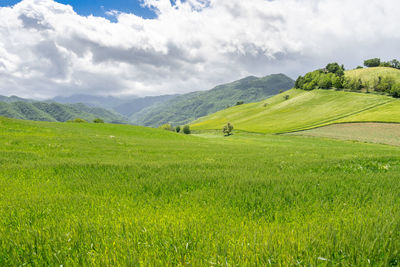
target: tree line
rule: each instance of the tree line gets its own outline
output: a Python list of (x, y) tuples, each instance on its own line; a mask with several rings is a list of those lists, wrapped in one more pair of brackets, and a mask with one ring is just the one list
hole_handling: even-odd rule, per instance
[(394, 59), (390, 61), (381, 61), (381, 59), (379, 58), (372, 58), (374, 59), (369, 59), (364, 61), (364, 66), (369, 67), (389, 67), (393, 68), (400, 69), (400, 61), (399, 61), (396, 59)]

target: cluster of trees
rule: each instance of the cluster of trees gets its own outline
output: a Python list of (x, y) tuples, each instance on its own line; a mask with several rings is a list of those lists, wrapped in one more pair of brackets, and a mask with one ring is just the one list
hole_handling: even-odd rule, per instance
[(171, 124), (168, 123), (161, 125), (159, 128), (170, 131), (178, 133), (183, 132), (185, 134), (191, 134), (190, 126), (188, 125), (183, 126), (183, 128), (180, 126), (173, 127)]
[(381, 59), (379, 58), (373, 58), (364, 61), (364, 66), (369, 67), (390, 67), (398, 69), (400, 69), (400, 61), (399, 61), (396, 59), (394, 59), (390, 61), (384, 62), (386, 61), (381, 61)]
[(372, 91), (386, 93), (394, 97), (399, 98), (400, 96), (400, 83), (396, 82), (391, 76), (381, 77), (379, 75), (378, 79), (368, 82), (364, 82), (360, 79), (349, 79), (349, 78), (345, 80), (345, 88), (347, 88), (353, 91), (360, 91), (365, 88), (366, 92)]
[[(323, 89), (341, 89), (345, 88), (354, 91), (360, 91), (364, 89), (366, 92), (373, 91), (386, 93), (396, 98), (400, 97), (400, 83), (398, 83), (391, 77), (380, 77), (372, 81), (365, 82), (358, 78), (349, 78), (344, 76), (344, 66), (337, 63), (330, 63), (324, 68), (308, 73), (304, 76), (299, 76), (295, 83), (295, 88), (306, 90)], [(365, 64), (369, 66), (375, 66), (377, 63), (382, 64), (379, 59), (370, 59), (372, 60), (367, 60)], [(392, 66), (397, 66), (395, 61), (391, 61)]]
[(345, 79), (344, 78), (344, 66), (337, 63), (329, 63), (325, 68), (321, 69), (311, 72), (307, 73), (303, 78), (303, 76), (299, 76), (295, 83), (295, 88), (306, 90), (323, 89), (337, 88), (338, 89), (344, 88)]

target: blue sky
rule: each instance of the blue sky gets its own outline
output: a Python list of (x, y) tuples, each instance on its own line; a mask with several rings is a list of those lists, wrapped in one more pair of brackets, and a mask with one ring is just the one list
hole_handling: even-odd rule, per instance
[[(71, 5), (78, 14), (86, 16), (91, 15), (100, 16), (108, 18), (105, 12), (112, 10), (116, 10), (128, 13), (133, 13), (144, 18), (154, 18), (155, 16), (154, 12), (148, 9), (141, 6), (141, 1), (137, 0), (57, 0), (57, 2)], [(22, 0), (0, 0), (0, 6), (10, 6), (16, 4)]]

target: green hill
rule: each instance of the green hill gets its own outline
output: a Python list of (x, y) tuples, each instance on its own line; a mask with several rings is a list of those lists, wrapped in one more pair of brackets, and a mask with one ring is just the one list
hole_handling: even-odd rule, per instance
[(174, 125), (181, 125), (192, 121), (198, 118), (215, 112), (234, 105), (240, 101), (247, 103), (259, 101), (277, 94), (281, 90), (285, 91), (293, 87), (294, 81), (290, 78), (282, 74), (274, 74), (262, 78), (258, 78), (253, 76), (237, 81), (231, 83), (218, 86), (211, 90), (191, 93), (175, 97), (167, 101), (150, 106), (135, 114), (130, 117), (130, 121), (134, 124), (146, 126), (158, 126), (167, 123)]
[[(294, 131), (321, 126), (337, 122), (364, 121), (393, 121), (400, 122), (400, 101), (391, 97), (379, 95), (327, 90), (320, 90), (306, 91), (293, 89), (285, 93), (278, 95), (264, 101), (230, 108), (202, 118), (192, 123), (192, 129), (197, 130), (201, 130), (222, 129), (223, 125), (228, 122), (232, 123), (237, 130), (266, 133), (278, 133)], [(289, 95), (289, 100), (285, 100), (284, 95)]]
[(395, 81), (400, 83), (400, 70), (398, 69), (387, 67), (373, 67), (371, 68), (366, 68), (351, 70), (345, 72), (345, 76), (351, 78), (357, 79), (361, 79), (364, 84), (372, 83), (377, 81), (380, 77), (390, 77), (394, 79)]
[[(322, 89), (306, 90), (294, 89), (261, 102), (234, 107), (204, 117), (197, 120), (192, 123), (192, 129), (199, 130), (205, 130), (220, 129), (228, 122), (232, 123), (237, 130), (267, 133), (278, 133), (302, 130), (338, 122), (400, 122), (400, 100), (386, 95), (382, 92), (370, 94), (366, 94), (364, 89), (356, 92), (349, 92), (347, 88), (339, 90), (332, 90)], [(345, 71), (344, 79), (361, 80), (363, 84), (371, 84), (380, 79), (389, 78), (396, 82), (400, 81), (400, 70), (392, 68), (381, 67)], [(284, 99), (286, 95), (289, 99)]]
[(8, 102), (0, 102), (0, 116), (19, 119), (39, 121), (62, 122), (76, 118), (80, 118), (90, 121), (96, 118), (102, 118), (105, 122), (116, 123), (126, 123), (125, 119), (120, 115), (114, 112), (101, 108), (91, 107), (81, 104), (63, 104), (47, 102), (24, 102), (18, 101), (14, 102), (10, 101)]

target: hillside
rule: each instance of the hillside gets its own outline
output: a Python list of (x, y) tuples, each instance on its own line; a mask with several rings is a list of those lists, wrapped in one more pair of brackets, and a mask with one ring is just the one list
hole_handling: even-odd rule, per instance
[[(307, 91), (296, 89), (292, 89), (286, 93), (278, 95), (264, 101), (230, 108), (202, 118), (192, 123), (192, 129), (199, 130), (221, 129), (226, 122), (231, 122), (237, 130), (266, 133), (278, 133), (294, 131), (330, 124), (335, 122), (352, 121), (395, 121), (400, 122), (400, 101), (391, 97), (379, 95), (327, 90), (319, 90)], [(284, 95), (288, 95), (289, 99), (285, 100)]]
[(57, 121), (62, 122), (76, 118), (81, 118), (90, 121), (96, 118), (102, 118), (105, 122), (116, 123), (126, 123), (125, 119), (120, 115), (102, 108), (93, 107), (89, 107), (82, 104), (64, 104), (45, 102), (22, 102), (19, 101), (15, 102), (0, 102), (0, 116), (27, 120), (42, 121), (48, 121), (53, 122)]
[(396, 82), (400, 82), (400, 70), (398, 69), (387, 67), (370, 67), (372, 68), (367, 68), (357, 69), (345, 71), (345, 76), (349, 78), (357, 79), (361, 79), (364, 84), (374, 83), (374, 82), (378, 81), (379, 77), (389, 77), (393, 78)]
[(130, 117), (130, 121), (134, 124), (148, 126), (158, 126), (167, 123), (174, 125), (180, 125), (185, 124), (205, 115), (210, 114), (234, 105), (239, 101), (247, 103), (259, 101), (277, 94), (282, 90), (285, 91), (293, 87), (294, 81), (290, 78), (282, 74), (275, 74), (260, 78), (252, 76), (227, 84), (221, 85), (207, 91), (200, 91), (178, 96), (168, 101), (146, 108)]
[(146, 108), (154, 105), (158, 105), (169, 100), (174, 98), (179, 95), (162, 95), (160, 96), (150, 96), (133, 99), (112, 107), (112, 109), (127, 117), (130, 117), (136, 113), (137, 113)]

